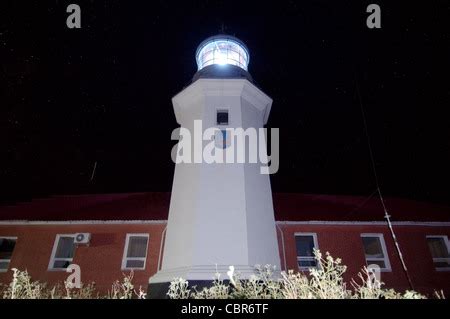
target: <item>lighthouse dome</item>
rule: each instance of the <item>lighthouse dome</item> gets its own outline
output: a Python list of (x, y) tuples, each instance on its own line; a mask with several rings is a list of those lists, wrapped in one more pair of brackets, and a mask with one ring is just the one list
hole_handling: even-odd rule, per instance
[(200, 78), (245, 78), (251, 81), (253, 80), (247, 70), (250, 58), (249, 51), (245, 44), (236, 37), (228, 35), (217, 35), (208, 38), (199, 45), (196, 52), (196, 59), (198, 70), (194, 77), (194, 81)]
[(218, 65), (235, 65), (247, 71), (250, 57), (248, 49), (244, 43), (235, 37), (228, 35), (218, 35), (205, 39), (198, 47), (196, 53), (196, 58), (198, 69), (199, 70), (207, 66), (215, 64)]

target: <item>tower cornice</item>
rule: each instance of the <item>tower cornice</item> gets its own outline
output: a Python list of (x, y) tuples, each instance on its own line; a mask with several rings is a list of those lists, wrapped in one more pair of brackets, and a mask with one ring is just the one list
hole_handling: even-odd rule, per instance
[(273, 100), (267, 95), (253, 84), (245, 79), (199, 79), (193, 83), (172, 98), (177, 122), (180, 123), (181, 112), (183, 109), (201, 101), (204, 97), (217, 97), (221, 96), (236, 97), (240, 97), (248, 102), (259, 110), (264, 112), (264, 124), (266, 124), (269, 116)]

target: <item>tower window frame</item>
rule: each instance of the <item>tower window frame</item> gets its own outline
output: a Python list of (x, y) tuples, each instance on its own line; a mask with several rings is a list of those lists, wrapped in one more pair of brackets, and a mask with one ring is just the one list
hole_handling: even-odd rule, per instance
[(216, 125), (221, 126), (225, 126), (229, 125), (230, 121), (229, 120), (229, 110), (227, 109), (217, 109), (216, 112)]

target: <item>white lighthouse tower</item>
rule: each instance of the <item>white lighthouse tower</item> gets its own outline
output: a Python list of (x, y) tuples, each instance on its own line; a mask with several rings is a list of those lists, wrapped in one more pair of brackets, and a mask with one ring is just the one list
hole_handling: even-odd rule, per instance
[[(176, 277), (187, 279), (191, 285), (201, 286), (212, 282), (217, 272), (221, 273), (221, 279), (227, 279), (226, 273), (230, 265), (234, 266), (241, 279), (245, 279), (254, 273), (254, 266), (270, 264), (280, 270), (280, 262), (269, 175), (261, 174), (261, 162), (207, 163), (203, 160), (199, 162), (194, 159), (194, 153), (212, 141), (205, 141), (195, 144), (199, 139), (198, 125), (194, 129), (194, 123), (203, 125), (199, 135), (209, 128), (218, 128), (223, 134), (216, 135), (215, 145), (225, 153), (233, 147), (226, 136), (226, 128), (258, 129), (263, 127), (267, 122), (273, 100), (253, 84), (252, 78), (247, 70), (250, 57), (249, 51), (243, 42), (233, 36), (219, 35), (207, 39), (200, 44), (196, 53), (198, 71), (194, 76), (192, 83), (172, 99), (176, 119), (182, 128), (188, 129), (192, 135), (192, 163), (181, 162), (176, 164), (173, 183), (167, 228), (162, 259), (162, 267), (149, 281), (149, 297), (164, 297), (169, 283)], [(253, 147), (247, 139), (244, 147), (247, 152)]]

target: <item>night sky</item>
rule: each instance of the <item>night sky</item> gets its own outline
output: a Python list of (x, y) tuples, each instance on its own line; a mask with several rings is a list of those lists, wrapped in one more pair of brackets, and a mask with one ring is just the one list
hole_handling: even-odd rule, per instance
[[(200, 41), (223, 30), (247, 43), (251, 55), (249, 70), (256, 82), (274, 101), (268, 127), (280, 127), (280, 171), (271, 177), (273, 191), (370, 196), (376, 189), (356, 84), (360, 91), (381, 189), (384, 195), (450, 204), (450, 118), (447, 111), (450, 105), (450, 1), (320, 1), (316, 0), (259, 2), (235, 1), (147, 1), (143, 4), (130, 1), (2, 1), (0, 7), (0, 201), (7, 202), (59, 194), (159, 191), (170, 191), (174, 167), (169, 151), (176, 142), (170, 139), (172, 130), (177, 127), (170, 98), (187, 86), (196, 71), (195, 50)], [(68, 29), (66, 8), (69, 3), (80, 4), (82, 29)], [(366, 7), (371, 2), (381, 6), (381, 29), (368, 29)], [(95, 161), (98, 163), (94, 180), (90, 180)]]

